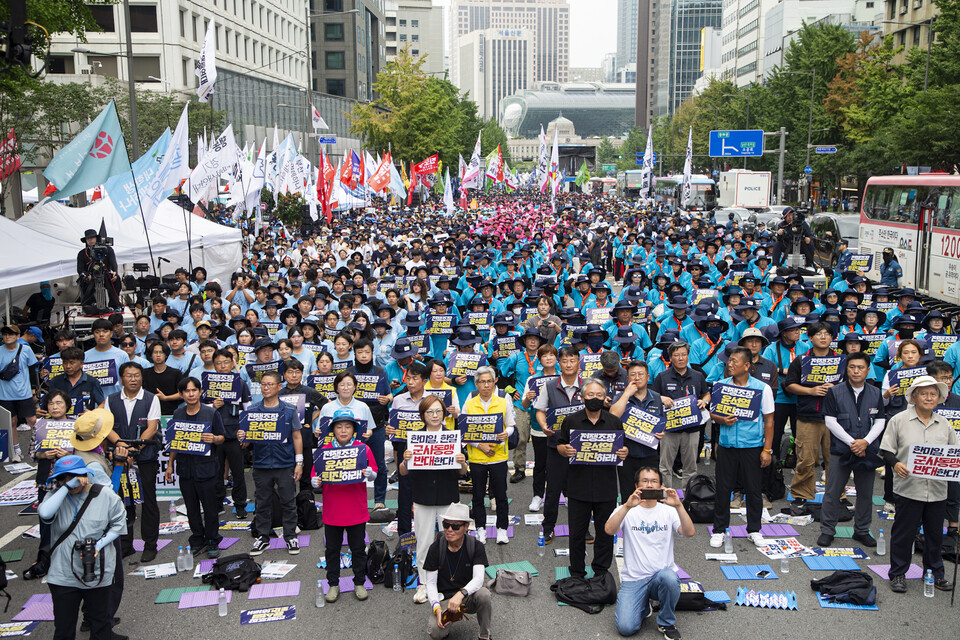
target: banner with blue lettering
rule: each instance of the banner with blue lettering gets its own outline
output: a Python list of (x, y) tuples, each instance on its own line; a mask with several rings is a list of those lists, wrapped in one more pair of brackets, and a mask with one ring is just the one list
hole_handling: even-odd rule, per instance
[(167, 444), (166, 450), (180, 454), (211, 456), (211, 444), (202, 442), (201, 437), (204, 433), (212, 433), (212, 423), (170, 419), (167, 423), (164, 439)]
[(843, 379), (845, 372), (845, 359), (843, 355), (820, 357), (804, 356), (801, 363), (801, 384), (809, 386), (811, 385), (834, 384)]
[(507, 358), (514, 353), (519, 352), (521, 349), (518, 336), (496, 336), (490, 339), (490, 350), (493, 358), (501, 359), (502, 358)]
[(119, 380), (117, 364), (113, 359), (99, 361), (85, 362), (82, 368), (84, 372), (92, 378), (98, 381), (101, 386), (113, 386), (119, 384)]
[(322, 484), (357, 484), (365, 481), (364, 471), (367, 467), (367, 444), (357, 444), (340, 447), (327, 447), (315, 450), (314, 455), (315, 468)]
[(555, 432), (559, 432), (566, 417), (584, 409), (584, 406), (581, 402), (576, 404), (553, 408), (548, 408), (545, 414), (547, 428)]
[(202, 399), (206, 401), (211, 401), (218, 398), (227, 403), (240, 402), (242, 395), (242, 382), (239, 374), (235, 372), (223, 373), (217, 373), (204, 371), (201, 375), (202, 389)]
[(499, 443), (498, 435), (504, 431), (504, 417), (502, 413), (488, 414), (477, 414), (473, 415), (461, 413), (457, 418), (457, 426), (463, 435), (463, 443)]
[(419, 411), (412, 411), (391, 409), (389, 413), (389, 425), (395, 429), (395, 433), (391, 438), (392, 441), (405, 441), (409, 432), (414, 431), (419, 431), (425, 429), (425, 425), (420, 416)]
[(429, 335), (449, 335), (453, 333), (454, 324), (454, 316), (451, 314), (437, 315), (439, 314), (429, 314), (422, 333)]
[(928, 375), (925, 365), (920, 367), (902, 368), (887, 372), (886, 376), (888, 385), (892, 394), (899, 396), (903, 396), (916, 378)]
[(37, 421), (35, 428), (35, 441), (37, 445), (37, 452), (46, 452), (59, 449), (72, 453), (73, 449), (71, 438), (75, 432), (75, 425), (73, 420), (55, 420), (42, 418)]
[(306, 386), (312, 387), (318, 392), (323, 395), (329, 400), (333, 400), (338, 396), (334, 387), (335, 374), (315, 374), (307, 377)]
[(481, 353), (467, 353), (458, 351), (451, 354), (447, 368), (447, 373), (448, 377), (453, 378), (464, 376), (470, 378), (474, 378), (479, 367), (486, 365), (486, 357)]
[(928, 349), (936, 360), (943, 360), (947, 349), (960, 338), (958, 335), (946, 334), (934, 334), (926, 336), (926, 340)]

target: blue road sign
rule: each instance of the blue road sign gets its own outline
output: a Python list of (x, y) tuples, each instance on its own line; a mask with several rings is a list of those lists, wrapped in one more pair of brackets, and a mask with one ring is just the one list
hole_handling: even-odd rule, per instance
[(810, 166), (805, 166), (804, 169), (804, 173), (808, 175), (812, 174), (812, 167)]
[(709, 145), (709, 157), (751, 157), (762, 156), (764, 147), (764, 132), (760, 130), (715, 130), (710, 132)]
[(654, 150), (652, 153), (652, 161), (655, 165), (657, 162), (657, 154)]
[(337, 140), (336, 137), (329, 136), (331, 137), (318, 137), (317, 140), (318, 144), (336, 144)]
[(833, 154), (837, 153), (837, 146), (815, 146), (815, 154)]
[[(640, 152), (636, 152), (636, 166), (642, 166), (644, 153)], [(657, 155), (655, 151), (652, 154), (652, 163), (656, 165), (657, 159)]]

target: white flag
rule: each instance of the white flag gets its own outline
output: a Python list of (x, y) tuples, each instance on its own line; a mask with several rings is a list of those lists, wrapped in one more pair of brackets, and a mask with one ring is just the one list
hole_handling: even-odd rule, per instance
[(245, 207), (247, 212), (259, 211), (260, 193), (265, 183), (266, 167), (266, 139), (265, 137), (254, 165), (250, 180), (246, 187), (245, 202)]
[(462, 181), (461, 189), (474, 188), (482, 188), (483, 184), (481, 148), (481, 132), (478, 137), (471, 159), (465, 170)]
[[(561, 178), (559, 168), (558, 143), (558, 128), (555, 128), (553, 144), (550, 159), (548, 176), (550, 185), (552, 188), (554, 198), (558, 189)], [(547, 183), (545, 182), (542, 188), (545, 188)]]
[(536, 169), (536, 178), (538, 186), (540, 186), (541, 192), (545, 191), (545, 186), (549, 170), (549, 157), (545, 135), (542, 125), (539, 137), (539, 152), (538, 163)]
[(689, 130), (685, 161), (683, 171), (682, 195), (681, 206), (685, 206), (691, 198), (692, 161), (692, 125)]
[(640, 194), (641, 198), (646, 199), (651, 197), (652, 189), (653, 163), (653, 153), (652, 124), (649, 129), (645, 152), (642, 160), (641, 177), (641, 185)]
[(455, 211), (455, 206), (452, 187), (449, 176), (449, 168), (447, 168), (445, 174), (445, 179), (443, 200), (446, 210), (446, 214), (448, 217), (453, 215)]
[(213, 20), (208, 23), (208, 28), (201, 51), (200, 58), (196, 61), (195, 74), (199, 81), (197, 92), (199, 101), (203, 103), (207, 103), (209, 98), (213, 93), (217, 76), (217, 72), (215, 66), (215, 28)]
[(188, 178), (191, 172), (188, 164), (189, 152), (189, 140), (188, 105), (185, 105), (162, 161), (153, 179), (141, 192), (141, 202), (146, 228), (150, 228), (159, 203), (171, 193), (180, 183), (184, 179)]
[(314, 130), (323, 129), (330, 129), (326, 123), (315, 106), (311, 104), (312, 116), (312, 125)]
[(190, 189), (190, 199), (195, 202), (208, 190), (218, 185), (219, 177), (222, 173), (231, 169), (236, 161), (237, 149), (231, 123), (220, 136), (213, 139), (203, 159), (192, 172), (189, 179)]

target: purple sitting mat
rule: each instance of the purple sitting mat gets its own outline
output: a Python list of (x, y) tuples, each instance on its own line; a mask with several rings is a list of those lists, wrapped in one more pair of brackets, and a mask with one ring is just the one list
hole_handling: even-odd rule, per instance
[(301, 581), (289, 581), (287, 582), (274, 582), (267, 584), (256, 584), (252, 586), (249, 591), (248, 599), (257, 599), (292, 596), (296, 596), (300, 594)]

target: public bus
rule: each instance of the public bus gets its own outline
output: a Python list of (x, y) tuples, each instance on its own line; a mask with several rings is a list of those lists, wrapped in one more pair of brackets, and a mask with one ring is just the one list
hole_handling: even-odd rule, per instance
[(641, 170), (629, 170), (619, 172), (617, 176), (617, 194), (619, 198), (632, 200), (640, 198), (640, 192), (642, 184), (641, 175)]
[(616, 178), (602, 177), (592, 177), (589, 182), (589, 193), (593, 193), (605, 195), (610, 195), (617, 192), (618, 182)]
[(715, 208), (717, 204), (718, 190), (714, 180), (704, 175), (691, 175), (691, 193), (689, 199), (681, 203), (683, 184), (683, 174), (676, 174), (671, 176), (659, 177), (654, 177), (654, 196), (657, 201), (663, 203), (672, 209), (680, 208), (686, 211), (706, 211)]
[(947, 174), (924, 174), (914, 176), (902, 175), (871, 177), (866, 184), (861, 205), (858, 253), (871, 253), (874, 257), (868, 277), (876, 281), (880, 280), (879, 268), (882, 264), (882, 250), (887, 247), (893, 248), (903, 273), (899, 286), (914, 288), (918, 293), (952, 305), (960, 305), (960, 196), (960, 176)]

